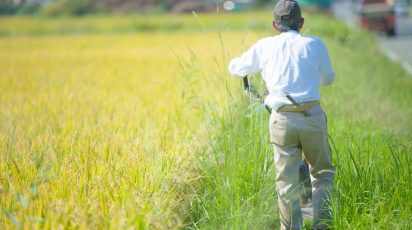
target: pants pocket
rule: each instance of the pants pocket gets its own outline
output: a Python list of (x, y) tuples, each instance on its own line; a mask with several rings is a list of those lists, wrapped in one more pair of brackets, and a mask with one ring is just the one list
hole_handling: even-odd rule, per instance
[(281, 146), (295, 146), (298, 141), (297, 140), (297, 135), (293, 130), (293, 128), (288, 125), (289, 121), (286, 117), (278, 116), (271, 116), (270, 121), (269, 127), (270, 137), (270, 142)]

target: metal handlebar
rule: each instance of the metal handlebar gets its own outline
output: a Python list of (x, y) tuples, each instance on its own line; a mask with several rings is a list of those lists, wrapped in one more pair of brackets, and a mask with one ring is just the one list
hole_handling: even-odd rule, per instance
[(244, 90), (248, 91), (250, 88), (250, 86), (248, 81), (248, 77), (247, 74), (244, 78), (243, 76), (243, 84)]
[[(248, 79), (248, 75), (247, 75), (242, 79), (243, 81), (243, 87), (246, 92), (246, 94), (252, 98), (252, 97), (256, 99), (254, 100), (260, 103), (264, 104), (264, 100), (262, 96), (250, 85)], [(270, 113), (271, 113), (271, 109), (268, 105), (264, 105), (265, 109)]]

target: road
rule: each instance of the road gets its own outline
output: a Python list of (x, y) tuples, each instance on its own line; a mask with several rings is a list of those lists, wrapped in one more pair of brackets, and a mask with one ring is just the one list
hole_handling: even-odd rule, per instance
[[(412, 18), (408, 17), (396, 17), (396, 26), (395, 30), (396, 36), (390, 37), (381, 34), (377, 34), (377, 38), (379, 42), (383, 52), (392, 60), (400, 63), (408, 73), (412, 76)], [(353, 9), (352, 1), (348, 0), (336, 0), (332, 8), (334, 13), (337, 18), (346, 22), (352, 27), (358, 27), (356, 22), (357, 18), (356, 14)]]
[(382, 49), (388, 57), (395, 61), (400, 63), (408, 73), (412, 76), (412, 18), (397, 18), (396, 36), (390, 37), (380, 36), (378, 39), (380, 43)]

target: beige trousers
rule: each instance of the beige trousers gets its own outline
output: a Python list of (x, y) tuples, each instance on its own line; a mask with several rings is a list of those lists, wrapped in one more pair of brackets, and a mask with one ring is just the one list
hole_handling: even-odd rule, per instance
[(281, 224), (281, 229), (301, 229), (303, 222), (300, 206), (299, 171), (299, 167), (302, 157), (302, 150), (310, 170), (312, 187), (313, 219), (313, 228), (318, 229), (327, 228), (330, 223), (331, 215), (330, 211), (329, 192), (332, 189), (335, 170), (332, 164), (330, 148), (328, 142), (327, 125), (326, 116), (319, 105), (307, 110), (312, 116), (305, 117), (302, 113), (292, 112), (272, 112), (269, 123), (270, 139), (274, 147), (274, 157), (276, 169), (276, 185), (278, 196), (279, 208)]

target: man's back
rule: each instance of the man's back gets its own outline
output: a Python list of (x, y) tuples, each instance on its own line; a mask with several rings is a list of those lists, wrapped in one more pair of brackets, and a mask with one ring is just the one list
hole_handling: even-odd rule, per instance
[(265, 101), (266, 104), (275, 110), (283, 104), (291, 103), (285, 97), (285, 92), (300, 102), (316, 100), (320, 100), (319, 90), (319, 86), (323, 85), (327, 85), (333, 82), (335, 75), (330, 63), (326, 47), (320, 39), (312, 37), (304, 36), (295, 31), (289, 31), (276, 36), (268, 37), (260, 40), (239, 58), (233, 59), (229, 65), (229, 70), (233, 75), (240, 76), (244, 75), (244, 72), (256, 72), (261, 71), (263, 80), (265, 81), (269, 94)]

